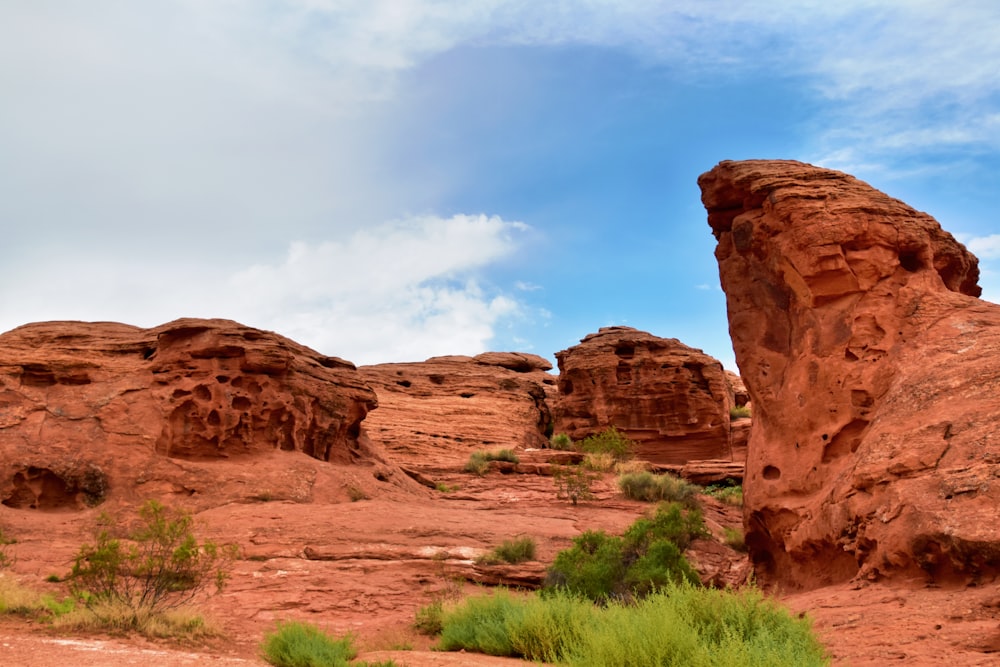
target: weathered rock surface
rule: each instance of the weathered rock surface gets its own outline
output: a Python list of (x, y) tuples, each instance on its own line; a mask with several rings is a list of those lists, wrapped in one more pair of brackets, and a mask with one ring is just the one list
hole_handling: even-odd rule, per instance
[[(359, 442), (360, 422), (376, 404), (376, 396), (349, 362), (321, 355), (284, 337), (223, 320), (184, 319), (148, 329), (113, 323), (51, 322), (27, 325), (0, 335), (0, 500), (9, 507), (45, 509), (76, 508), (101, 502), (108, 494), (156, 481), (185, 494), (207, 485), (218, 493), (224, 482), (198, 466), (199, 462), (249, 460), (276, 450), (299, 452), (321, 461), (342, 464), (377, 461), (379, 457)], [(278, 486), (266, 493), (292, 499), (305, 495), (317, 468), (293, 456), (286, 461), (291, 478), (271, 480)], [(268, 475), (259, 470), (254, 476), (263, 479)]]
[(760, 580), (789, 588), (808, 588), (858, 577), (917, 576), (940, 582), (956, 579), (970, 583), (994, 577), (1000, 564), (1000, 447), (996, 435), (997, 388), (1000, 384), (1000, 306), (979, 300), (977, 259), (931, 218), (843, 173), (788, 161), (724, 162), (698, 179), (710, 226), (719, 242), (716, 251), (736, 355), (754, 410), (745, 483), (746, 540)]
[(732, 390), (720, 362), (699, 350), (687, 346), (675, 339), (662, 338), (628, 327), (605, 327), (581, 340), (580, 344), (556, 354), (560, 372), (557, 397), (554, 410), (555, 430), (577, 440), (614, 426), (636, 442), (638, 457), (660, 464), (682, 464), (689, 460), (731, 458), (729, 409), (732, 404)]
[(441, 469), (460, 467), (473, 451), (485, 449), (542, 447), (546, 446), (552, 419), (548, 405), (548, 394), (554, 391), (556, 378), (547, 372), (553, 366), (542, 357), (521, 353), (487, 352), (474, 357), (460, 356), (435, 357), (423, 362), (391, 363), (360, 367), (360, 374), (378, 394), (379, 409), (368, 415), (363, 425), (364, 434), (391, 454), (394, 461), (410, 468)]

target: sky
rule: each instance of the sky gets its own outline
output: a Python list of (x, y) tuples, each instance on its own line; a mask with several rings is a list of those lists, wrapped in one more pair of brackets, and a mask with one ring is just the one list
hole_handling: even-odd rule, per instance
[(43, 320), (119, 321), (148, 328), (181, 317), (222, 317), (276, 332), (359, 365), (499, 350), (531, 352), (549, 358), (603, 326), (627, 325), (700, 348), (736, 371), (711, 235), (695, 179), (723, 159), (790, 158), (845, 171), (933, 216), (980, 257), (985, 300), (1000, 301), (1000, 2), (983, 0), (475, 0), (4, 0), (0, 7), (0, 331)]

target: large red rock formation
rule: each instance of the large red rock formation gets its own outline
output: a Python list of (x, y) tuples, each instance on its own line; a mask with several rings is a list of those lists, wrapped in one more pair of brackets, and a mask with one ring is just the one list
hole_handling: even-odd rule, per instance
[(696, 459), (731, 459), (729, 410), (732, 403), (732, 390), (720, 362), (699, 350), (687, 346), (675, 339), (662, 338), (628, 327), (602, 327), (598, 333), (586, 336), (580, 344), (556, 354), (560, 371), (559, 392), (554, 411), (555, 430), (577, 440), (614, 426), (636, 442), (638, 456), (655, 463), (680, 464)]
[(448, 468), (465, 462), (472, 451), (486, 449), (540, 447), (545, 445), (552, 420), (546, 394), (554, 387), (556, 379), (547, 372), (553, 366), (536, 354), (489, 352), (474, 357), (460, 356), (435, 357), (423, 362), (391, 363), (360, 367), (361, 374), (378, 395), (379, 409), (368, 416), (363, 425), (365, 434), (392, 454), (395, 461), (415, 468)]
[(710, 226), (719, 242), (716, 250), (736, 357), (754, 409), (745, 484), (747, 543), (761, 579), (790, 587), (810, 587), (860, 576), (874, 579), (891, 574), (920, 574), (941, 582), (951, 577), (973, 579), (995, 575), (1000, 562), (1000, 446), (996, 438), (997, 389), (1000, 384), (1000, 306), (981, 301), (976, 258), (931, 218), (843, 173), (788, 161), (724, 162), (698, 179)]
[(0, 335), (0, 500), (9, 507), (64, 508), (99, 502), (118, 481), (142, 482), (143, 470), (151, 460), (196, 461), (247, 458), (273, 450), (298, 451), (325, 462), (347, 463), (370, 456), (358, 440), (361, 420), (376, 404), (375, 395), (348, 361), (322, 355), (281, 336), (222, 320), (183, 319), (150, 329), (112, 323), (52, 322), (27, 325)]

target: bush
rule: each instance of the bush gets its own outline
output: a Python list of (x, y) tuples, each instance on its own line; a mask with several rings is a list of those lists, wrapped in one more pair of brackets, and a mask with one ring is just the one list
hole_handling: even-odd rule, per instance
[(650, 502), (667, 501), (691, 504), (696, 503), (696, 494), (698, 487), (681, 478), (669, 474), (657, 475), (647, 471), (635, 473), (629, 473), (618, 476), (618, 487), (627, 498)]
[(599, 475), (581, 466), (553, 466), (553, 480), (557, 488), (557, 499), (569, 499), (574, 506), (581, 500), (588, 500), (594, 497), (591, 488), (592, 483), (598, 479)]
[(139, 509), (139, 523), (123, 538), (113, 537), (109, 527), (114, 523), (110, 516), (102, 515), (94, 545), (84, 544), (76, 555), (69, 578), (71, 591), (97, 616), (122, 629), (139, 629), (150, 617), (188, 602), (197, 594), (212, 585), (221, 590), (228, 575), (228, 567), (235, 556), (235, 547), (221, 547), (209, 541), (199, 543), (191, 531), (192, 517), (187, 513), (169, 511), (156, 501), (149, 501)]
[(723, 485), (711, 485), (705, 489), (705, 493), (715, 498), (724, 503), (741, 508), (743, 504), (743, 494), (741, 485)]
[(626, 460), (632, 458), (635, 446), (633, 441), (617, 430), (613, 425), (603, 432), (589, 436), (579, 443), (579, 449), (586, 453), (601, 453), (606, 452), (612, 454), (615, 460)]
[(551, 449), (563, 451), (569, 451), (574, 449), (574, 444), (571, 438), (565, 433), (554, 434), (550, 439), (549, 444)]
[(585, 468), (597, 472), (605, 472), (613, 469), (616, 465), (616, 461), (613, 454), (609, 452), (597, 452), (586, 454), (581, 465)]
[(261, 651), (264, 659), (276, 667), (346, 667), (356, 655), (351, 635), (338, 640), (310, 624), (293, 621), (278, 624), (277, 628), (266, 636), (261, 646)]
[(750, 418), (752, 415), (749, 405), (745, 405), (741, 406), (735, 406), (731, 407), (729, 412), (731, 420), (735, 420), (745, 418)]
[(494, 548), (492, 553), (479, 559), (481, 563), (492, 564), (503, 562), (514, 564), (534, 560), (536, 549), (536, 545), (534, 539), (528, 536), (512, 540), (506, 540), (500, 545)]
[(809, 621), (795, 618), (754, 590), (740, 592), (712, 590), (685, 584), (669, 583), (637, 604), (611, 603), (602, 609), (583, 599), (564, 593), (516, 598), (502, 588), (487, 597), (472, 598), (445, 616), (440, 648), (447, 650), (465, 650), (582, 667), (630, 667), (636, 665), (700, 665), (708, 667), (753, 666), (811, 667), (829, 664), (822, 647), (812, 634)]
[(513, 463), (519, 463), (519, 459), (514, 451), (510, 449), (502, 449), (495, 452), (477, 451), (472, 454), (462, 470), (482, 476), (489, 470), (489, 462), (494, 461), (503, 461)]
[(695, 538), (706, 534), (700, 510), (684, 508), (675, 503), (664, 503), (651, 518), (641, 518), (632, 524), (621, 537), (610, 536), (602, 531), (588, 531), (574, 539), (573, 547), (559, 553), (547, 573), (545, 584), (547, 590), (563, 590), (590, 600), (605, 602), (614, 599), (630, 599), (644, 596), (669, 583), (683, 582), (698, 583), (697, 574), (684, 557), (683, 552)]
[(413, 625), (414, 629), (421, 634), (434, 636), (441, 633), (443, 626), (444, 611), (443, 604), (443, 600), (437, 599), (430, 603), (416, 610)]

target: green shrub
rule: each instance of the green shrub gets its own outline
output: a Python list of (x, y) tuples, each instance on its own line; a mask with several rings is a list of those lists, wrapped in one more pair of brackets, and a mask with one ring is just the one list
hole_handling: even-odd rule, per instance
[(613, 425), (604, 431), (590, 436), (579, 443), (579, 449), (586, 453), (599, 453), (606, 452), (612, 454), (616, 460), (626, 460), (632, 458), (635, 446), (633, 441), (617, 430)]
[(488, 452), (480, 450), (472, 453), (472, 454), (462, 470), (482, 476), (489, 470), (489, 462), (494, 461), (503, 461), (513, 463), (519, 463), (519, 459), (514, 451), (510, 449), (502, 449), (495, 452)]
[(487, 453), (483, 451), (476, 451), (471, 454), (463, 469), (466, 472), (473, 473), (481, 476), (485, 474), (489, 467), (489, 460)]
[(630, 667), (634, 665), (703, 665), (707, 667), (810, 667), (830, 664), (823, 648), (813, 634), (808, 620), (793, 618), (789, 613), (754, 590), (736, 592), (702, 588), (684, 584), (669, 584), (660, 591), (635, 604), (612, 604), (602, 612), (602, 622), (593, 626), (566, 662), (573, 667)]
[(508, 462), (516, 464), (519, 463), (519, 458), (513, 450), (509, 449), (502, 449), (488, 455), (490, 460)]
[(713, 497), (724, 503), (741, 508), (743, 504), (743, 492), (741, 485), (715, 484), (706, 487), (704, 493)]
[(437, 599), (430, 603), (417, 609), (415, 613), (413, 628), (421, 634), (433, 636), (441, 633), (443, 626), (444, 611), (443, 600)]
[(670, 582), (698, 582), (697, 574), (683, 556), (683, 552), (695, 538), (706, 534), (700, 510), (683, 507), (676, 503), (665, 503), (659, 507), (652, 517), (639, 519), (628, 528), (622, 537), (609, 536), (602, 531), (588, 531), (574, 539), (573, 547), (559, 553), (547, 573), (545, 584), (547, 590), (562, 590), (594, 601), (605, 602), (612, 599), (627, 599), (644, 596)]
[(823, 649), (812, 633), (809, 620), (795, 618), (755, 590), (737, 592), (706, 589), (683, 583), (666, 583), (661, 590), (636, 603), (613, 602), (602, 608), (564, 592), (541, 596), (535, 595), (516, 598), (503, 588), (488, 596), (468, 599), (445, 617), (440, 648), (447, 650), (465, 650), (582, 667), (631, 667), (637, 665), (787, 667), (816, 667), (829, 664)]
[(564, 465), (566, 466), (557, 465), (552, 467), (553, 473), (553, 480), (556, 486), (558, 499), (569, 499), (574, 506), (581, 500), (588, 500), (594, 497), (590, 486), (599, 478), (598, 474), (582, 466)]
[(571, 438), (565, 433), (554, 434), (550, 439), (549, 444), (551, 449), (563, 451), (569, 451), (574, 449), (574, 444)]
[(505, 589), (497, 589), (490, 595), (469, 599), (446, 616), (440, 647), (444, 650), (470, 650), (502, 656), (518, 657), (528, 660), (553, 663), (565, 661), (571, 649), (583, 641), (583, 637), (597, 622), (598, 610), (588, 601), (565, 594), (555, 594), (543, 599), (535, 595), (516, 598)]
[(278, 624), (274, 631), (266, 635), (261, 647), (262, 656), (268, 662), (276, 667), (346, 667), (356, 655), (351, 635), (338, 640), (309, 623), (291, 621)]
[(191, 531), (192, 519), (189, 513), (170, 511), (156, 501), (149, 501), (139, 509), (139, 523), (122, 538), (112, 536), (110, 528), (115, 522), (110, 516), (103, 515), (97, 530), (95, 543), (83, 545), (76, 556), (69, 578), (71, 591), (96, 615), (125, 629), (139, 629), (149, 617), (189, 602), (193, 597), (213, 584), (220, 591), (228, 575), (228, 567), (235, 556), (235, 547), (221, 547), (210, 541), (199, 542)]
[(698, 487), (681, 478), (669, 474), (655, 475), (647, 470), (642, 472), (621, 474), (618, 479), (618, 487), (627, 498), (650, 502), (667, 501), (691, 504), (696, 503), (696, 494)]
[(746, 418), (750, 418), (752, 415), (749, 405), (744, 405), (742, 406), (735, 406), (731, 407), (729, 412), (731, 420)]
[(494, 548), (492, 552), (488, 555), (480, 558), (480, 562), (491, 564), (502, 562), (513, 564), (534, 560), (536, 549), (535, 541), (530, 535), (512, 540), (506, 540), (500, 545)]
[(461, 605), (445, 614), (439, 647), (446, 651), (467, 649), (497, 656), (511, 656), (516, 654), (508, 628), (523, 613), (523, 607), (504, 589), (497, 589), (492, 596), (469, 598)]

